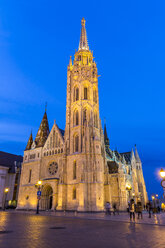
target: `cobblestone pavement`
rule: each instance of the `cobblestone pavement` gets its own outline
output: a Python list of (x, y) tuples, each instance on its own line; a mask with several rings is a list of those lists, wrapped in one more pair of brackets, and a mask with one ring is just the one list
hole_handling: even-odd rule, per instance
[(148, 214), (144, 214), (142, 221), (140, 220), (129, 222), (128, 215), (129, 214), (123, 213), (118, 216), (105, 216), (102, 214), (87, 214), (65, 213), (43, 212), (39, 215), (35, 215), (35, 212), (31, 211), (8, 211), (4, 212), (0, 211), (0, 248), (69, 248), (91, 248), (104, 247), (102, 248), (110, 247), (131, 248), (135, 247), (140, 248), (142, 247), (147, 248), (165, 248), (165, 214), (156, 215), (149, 219)]

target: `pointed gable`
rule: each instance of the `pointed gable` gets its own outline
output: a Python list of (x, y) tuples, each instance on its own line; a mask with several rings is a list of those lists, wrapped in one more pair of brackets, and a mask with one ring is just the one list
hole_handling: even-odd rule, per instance
[(25, 149), (26, 150), (30, 150), (33, 142), (33, 139), (32, 132), (31, 132), (27, 145)]
[(47, 150), (52, 150), (56, 148), (63, 148), (64, 140), (64, 130), (60, 129), (57, 125), (55, 122), (48, 137), (45, 143), (44, 147), (44, 151)]
[(40, 147), (44, 146), (45, 143), (49, 134), (49, 126), (47, 116), (46, 110), (43, 117), (43, 118), (37, 133), (35, 140), (36, 147)]

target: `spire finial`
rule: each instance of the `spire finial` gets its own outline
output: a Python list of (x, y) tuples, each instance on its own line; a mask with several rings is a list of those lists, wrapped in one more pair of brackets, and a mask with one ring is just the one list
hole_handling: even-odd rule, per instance
[(72, 56), (70, 56), (69, 65), (70, 66), (72, 66)]
[(47, 102), (45, 102), (45, 113), (47, 110)]
[(77, 50), (89, 50), (89, 48), (88, 44), (86, 31), (85, 26), (85, 22), (86, 22), (84, 18), (82, 18), (81, 23), (82, 27), (81, 28), (81, 33), (79, 45), (79, 49)]
[(85, 27), (85, 22), (86, 22), (84, 18), (84, 16), (81, 21), (81, 25)]

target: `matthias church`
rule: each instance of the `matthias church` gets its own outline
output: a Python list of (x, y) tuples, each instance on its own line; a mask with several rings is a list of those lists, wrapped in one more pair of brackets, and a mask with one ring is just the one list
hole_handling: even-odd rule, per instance
[(66, 119), (65, 130), (62, 130), (55, 121), (50, 131), (49, 127), (47, 113), (45, 112), (36, 136), (34, 140), (31, 132), (24, 154), (19, 192), (17, 209), (35, 209), (37, 204), (37, 190), (35, 186), (39, 180), (42, 182), (41, 189), (41, 196), (39, 202), (41, 210), (62, 210), (86, 212), (91, 211), (96, 212), (104, 210), (106, 202), (115, 203), (120, 210), (126, 210), (130, 198), (134, 198), (136, 201), (140, 199), (144, 205), (147, 201), (147, 193), (142, 168), (142, 163), (138, 154), (137, 148), (129, 152), (121, 153), (110, 149), (106, 126), (104, 124), (104, 133), (101, 125), (99, 109), (98, 74), (97, 67), (88, 45), (84, 17), (81, 21), (81, 33), (78, 51), (75, 52), (73, 62), (71, 56), (67, 70), (67, 85), (66, 108)]

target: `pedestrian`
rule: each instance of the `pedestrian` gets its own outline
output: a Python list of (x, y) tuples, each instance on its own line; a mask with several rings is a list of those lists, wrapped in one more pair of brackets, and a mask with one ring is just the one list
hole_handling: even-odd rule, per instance
[(110, 208), (111, 207), (109, 202), (106, 202), (105, 208), (106, 210), (106, 215), (111, 215)]
[(129, 215), (130, 206), (130, 202), (128, 202), (128, 204), (127, 211)]
[(113, 212), (114, 216), (117, 210), (117, 207), (115, 202), (113, 205)]
[(148, 202), (148, 206), (149, 218), (151, 218), (152, 205), (150, 201)]
[(157, 210), (157, 211), (160, 215), (160, 207), (158, 205)]
[(138, 201), (137, 204), (136, 210), (138, 214), (138, 220), (140, 217), (140, 215), (142, 220), (142, 205), (141, 201)]
[(130, 210), (129, 208), (130, 216), (130, 220), (132, 220), (132, 216), (134, 221), (135, 221), (135, 206), (134, 199), (131, 199), (130, 204)]

